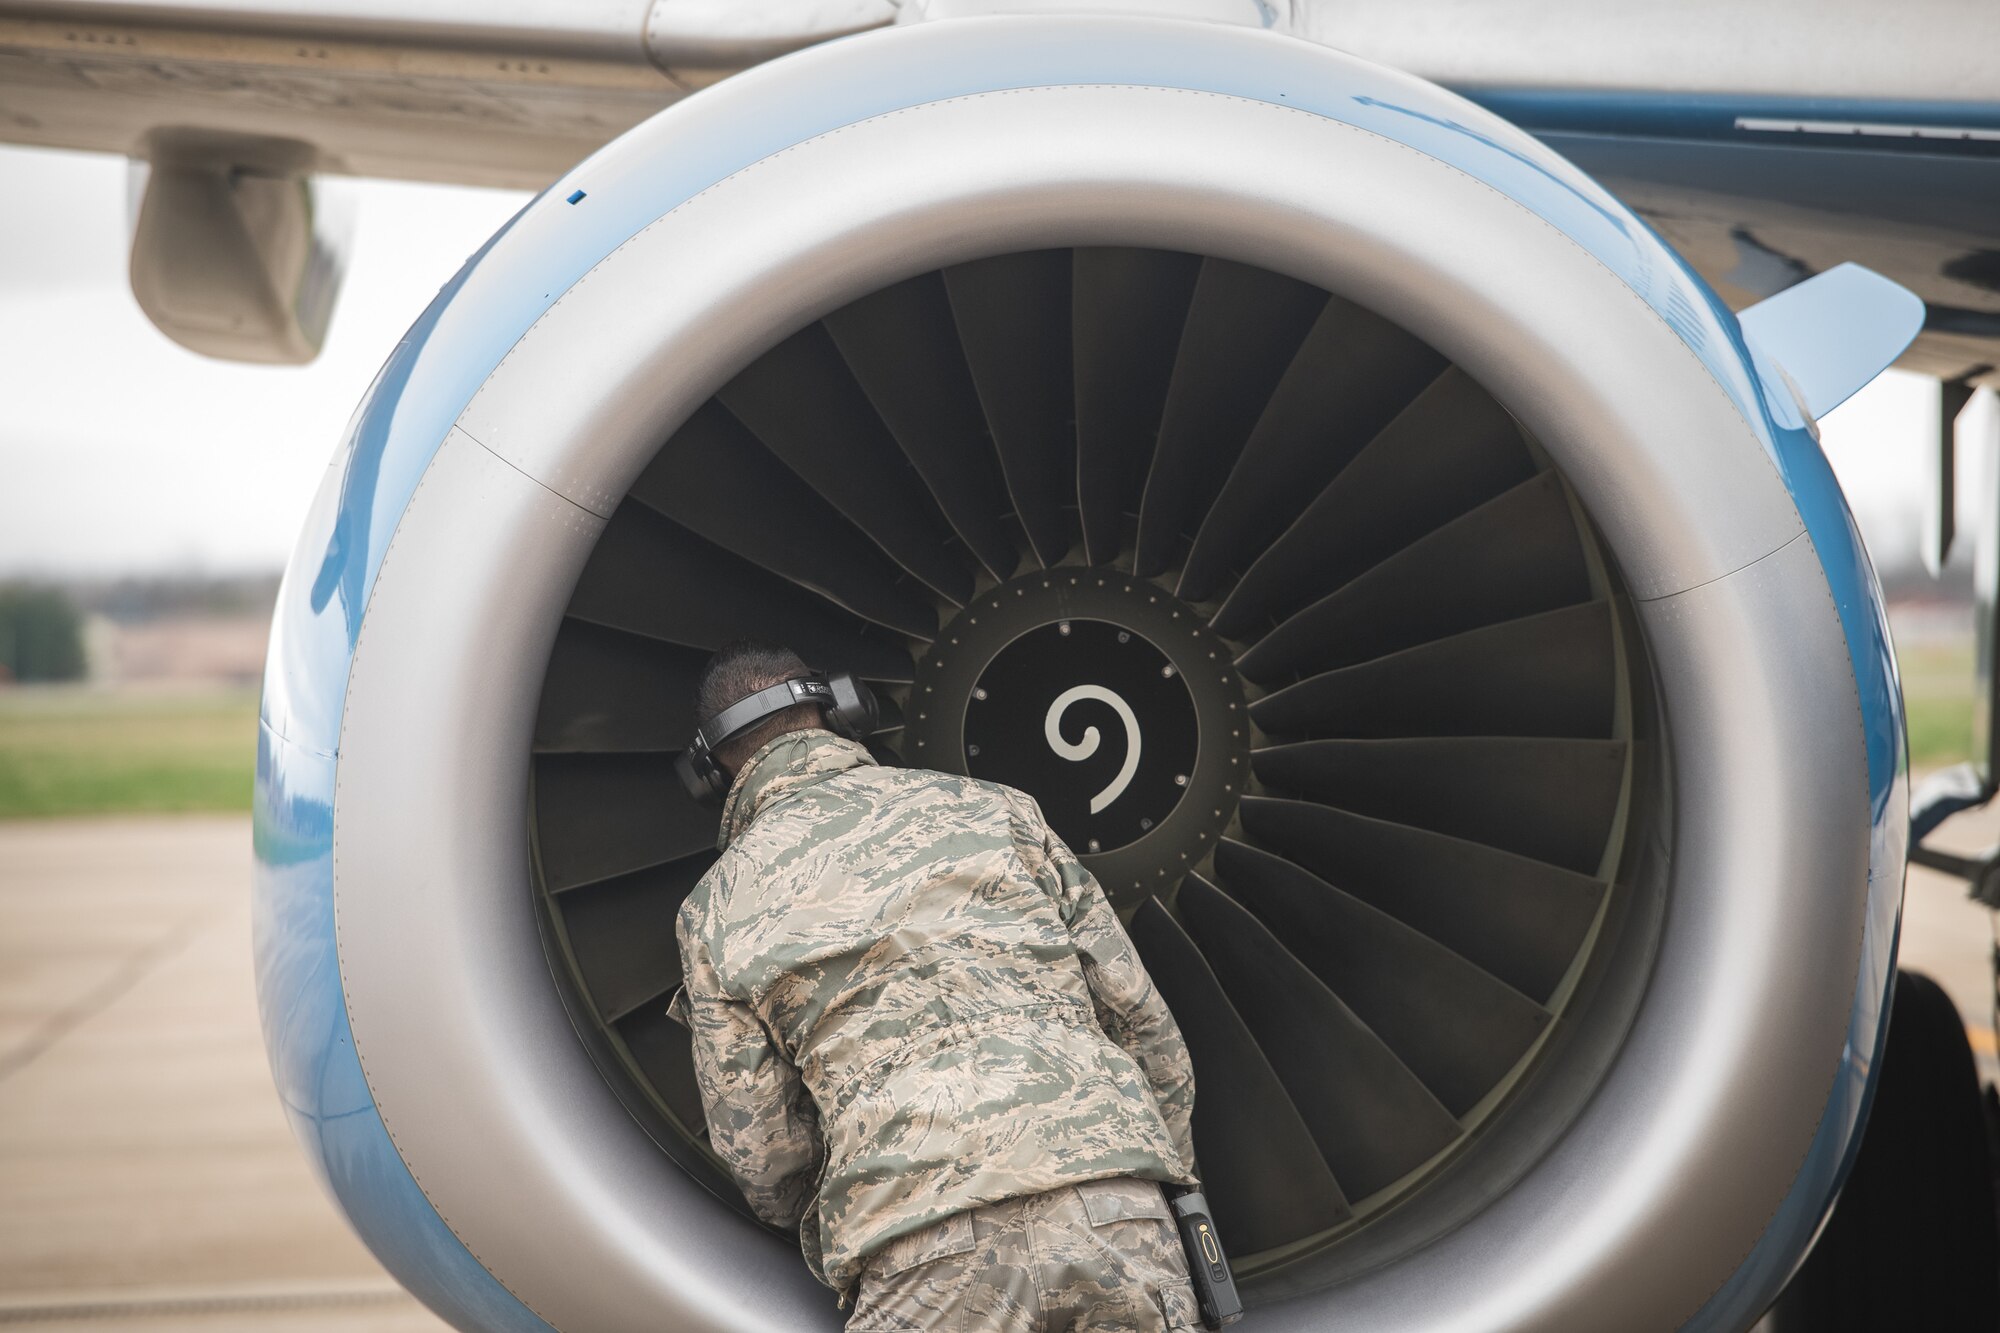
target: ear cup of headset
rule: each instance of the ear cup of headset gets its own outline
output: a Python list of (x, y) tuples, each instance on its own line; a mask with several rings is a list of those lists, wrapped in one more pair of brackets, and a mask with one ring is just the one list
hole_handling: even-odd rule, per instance
[(729, 783), (718, 762), (698, 743), (676, 755), (674, 767), (689, 794), (698, 802), (713, 802), (721, 800), (726, 794)]
[(833, 702), (823, 713), (830, 730), (853, 740), (865, 740), (875, 729), (879, 716), (879, 704), (871, 689), (850, 672), (831, 673), (827, 678)]

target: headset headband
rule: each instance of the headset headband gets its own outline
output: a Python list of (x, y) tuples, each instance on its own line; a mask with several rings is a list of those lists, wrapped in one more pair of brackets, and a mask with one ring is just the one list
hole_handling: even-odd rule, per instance
[(697, 732), (694, 744), (712, 752), (740, 733), (753, 727), (770, 716), (796, 704), (826, 705), (832, 701), (832, 688), (825, 677), (809, 676), (789, 680), (760, 690), (728, 706), (703, 723)]
[(715, 757), (715, 751), (735, 737), (788, 708), (804, 703), (820, 708), (827, 726), (838, 734), (860, 741), (875, 727), (879, 708), (871, 690), (849, 672), (827, 675), (815, 674), (794, 678), (757, 691), (733, 703), (701, 723), (687, 749), (676, 758), (675, 767), (690, 794), (699, 801), (720, 800), (728, 790), (731, 778)]

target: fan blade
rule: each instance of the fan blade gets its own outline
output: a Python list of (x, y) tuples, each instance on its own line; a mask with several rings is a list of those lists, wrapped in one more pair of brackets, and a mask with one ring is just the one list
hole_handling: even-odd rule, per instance
[(1340, 297), (1331, 297), (1280, 382), (1202, 526), (1182, 574), (1178, 595), (1197, 602), (1214, 596), (1287, 528), (1350, 461), (1446, 367), (1445, 359), (1414, 336)]
[(1125, 515), (1136, 514), (1157, 438), (1182, 332), (1202, 262), (1197, 256), (1177, 252), (1128, 248), (1082, 248), (1075, 251), (1073, 335), (1077, 426), (1077, 495), (1088, 564), (1110, 565), (1121, 551)]
[(758, 638), (786, 644), (822, 670), (851, 670), (870, 679), (909, 682), (914, 676), (909, 653), (872, 632), (854, 617), (792, 583), (749, 564), (640, 505), (622, 505), (598, 540), (572, 597), (569, 613), (578, 618), (667, 642), (711, 651), (736, 638)]
[(1149, 578), (1166, 569), (1184, 550), (1183, 538), (1193, 535), (1328, 297), (1324, 290), (1260, 268), (1211, 258), (1204, 260), (1182, 336), (1142, 501), (1134, 562), (1136, 573)]
[(1195, 1144), (1204, 1187), (1220, 1231), (1239, 1258), (1307, 1237), (1339, 1224), (1351, 1215), (1347, 1202), (1273, 1068), (1237, 1014), (1196, 945), (1156, 900), (1148, 900), (1133, 914), (1129, 934), (1184, 1035), (1195, 1071), (1197, 1094), (1193, 1117)]
[(1198, 875), (1190, 874), (1180, 887), (1177, 908), (1228, 995), (1275, 1069), (1333, 1173), (1349, 1196), (1360, 1200), (1392, 1183), (1447, 1148), (1459, 1136), (1459, 1124), (1423, 1084), (1359, 1018), (1248, 911)]
[(567, 891), (560, 900), (563, 929), (596, 1012), (605, 1022), (616, 1022), (653, 998), (662, 1003), (682, 979), (674, 919), (687, 895), (717, 857), (710, 851)]
[(1069, 507), (1074, 503), (1075, 431), (1070, 341), (1071, 257), (1068, 249), (1008, 254), (945, 269), (944, 276), (958, 333), (1002, 467), (1011, 501), (1037, 558), (1045, 568), (1063, 561), (1075, 537)]
[(1500, 1084), (1552, 1019), (1546, 1010), (1435, 941), (1278, 856), (1232, 839), (1218, 845), (1214, 866), (1222, 889), (1249, 909), (1366, 1024), (1455, 1116), (1463, 1116)]
[(741, 422), (711, 398), (674, 434), (634, 484), (630, 497), (720, 547), (818, 593), (862, 617), (911, 636), (928, 640), (937, 634), (937, 612), (927, 595), (877, 546), (840, 516), (815, 490), (770, 453)]
[(694, 689), (705, 658), (702, 653), (567, 617), (560, 627), (545, 676), (535, 730), (534, 749), (540, 752), (652, 751), (681, 749), (691, 740)]
[(1246, 795), (1241, 807), (1242, 826), (1250, 840), (1407, 924), (1541, 1004), (1547, 1002), (1572, 962), (1597, 913), (1606, 885), (1590, 877), (1471, 842), (1299, 801)]
[(878, 710), (877, 723), (871, 735), (879, 736), (901, 730), (904, 725), (904, 713), (901, 701), (888, 693), (886, 687), (876, 683), (872, 688), (877, 698)]
[(542, 754), (534, 762), (534, 797), (539, 849), (546, 887), (553, 893), (712, 850), (716, 841), (717, 812), (692, 800), (673, 769), (671, 754)]
[(1623, 786), (1627, 747), (1624, 741), (1497, 737), (1317, 740), (1257, 749), (1251, 757), (1255, 774), (1275, 794), (1301, 795), (1350, 812), (1447, 834), (1592, 875), (1598, 870)]
[(964, 543), (997, 580), (1010, 578), (1020, 561), (1002, 518), (1009, 508), (1005, 484), (957, 334), (942, 277), (933, 271), (887, 288), (827, 316), (825, 324), (846, 363)]
[(707, 1142), (706, 1114), (692, 1060), (692, 1037), (688, 1030), (666, 1015), (664, 997), (658, 1005), (646, 1005), (632, 1012), (614, 1027), (643, 1076), (688, 1134), (698, 1141)]
[(1238, 658), (1242, 675), (1264, 686), (1364, 661), (1462, 632), (1590, 600), (1590, 581), (1561, 480), (1546, 472), (1457, 519), (1282, 623)]
[(954, 534), (908, 459), (896, 445), (823, 326), (814, 323), (746, 366), (717, 396), (777, 456), (902, 567), (942, 597), (962, 607), (971, 595), (973, 581), (954, 549)]
[(1616, 679), (1610, 603), (1596, 601), (1468, 632), (1306, 679), (1252, 703), (1252, 719), (1271, 737), (1473, 735), (1607, 737), (1612, 729)]
[(1443, 372), (1340, 473), (1251, 567), (1215, 617), (1217, 631), (1237, 637), (1343, 585), (1429, 533), (1535, 475), (1535, 465), (1512, 418), (1464, 372), (1454, 367)]

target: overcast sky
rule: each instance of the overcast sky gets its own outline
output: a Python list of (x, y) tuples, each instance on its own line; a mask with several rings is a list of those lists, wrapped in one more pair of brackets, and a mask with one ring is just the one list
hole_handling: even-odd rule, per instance
[(515, 192), (370, 181), (342, 182), (356, 195), (357, 235), (352, 261), (321, 356), (304, 367), (254, 366), (208, 359), (170, 342), (141, 314), (127, 286), (127, 172), (122, 158), (0, 147), (0, 543), (0, 574), (274, 570), (283, 566), (313, 493), (357, 401), (397, 339), (442, 283), (527, 197)]
[[(140, 313), (126, 284), (127, 172), (122, 158), (0, 147), (0, 558), (0, 576), (268, 570), (281, 567), (340, 432), (380, 363), (438, 286), (526, 197), (513, 192), (369, 181), (347, 183), (357, 201), (357, 244), (322, 356), (306, 367), (247, 366), (203, 358), (168, 341)], [(1933, 382), (1891, 372), (1825, 421), (1824, 438), (1880, 564), (1913, 559), (1924, 490), (1922, 458), (1936, 427)]]

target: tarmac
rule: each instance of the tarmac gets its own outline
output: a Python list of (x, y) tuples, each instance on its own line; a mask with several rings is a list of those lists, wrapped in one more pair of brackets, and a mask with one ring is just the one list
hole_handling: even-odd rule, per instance
[[(426, 1333), (447, 1328), (399, 1289), (349, 1231), (294, 1144), (269, 1079), (254, 1000), (249, 942), (250, 835), (245, 818), (186, 817), (0, 824), (0, 1324), (10, 1333), (196, 1333)], [(1995, 1078), (1990, 914), (1965, 901), (1961, 885), (1920, 869), (1910, 874), (1903, 937), (1903, 965), (1933, 975), (1958, 1001), (1988, 1080)], [(1948, 844), (1967, 851), (2000, 840), (2000, 813), (1987, 812), (1951, 827)]]
[(351, 1233), (309, 1170), (283, 1118), (267, 1067), (254, 997), (250, 953), (250, 838), (247, 818), (233, 817), (63, 821), (0, 825), (0, 1326), (8, 1330), (324, 1333), (433, 1333), (448, 1327), (401, 1291)]

